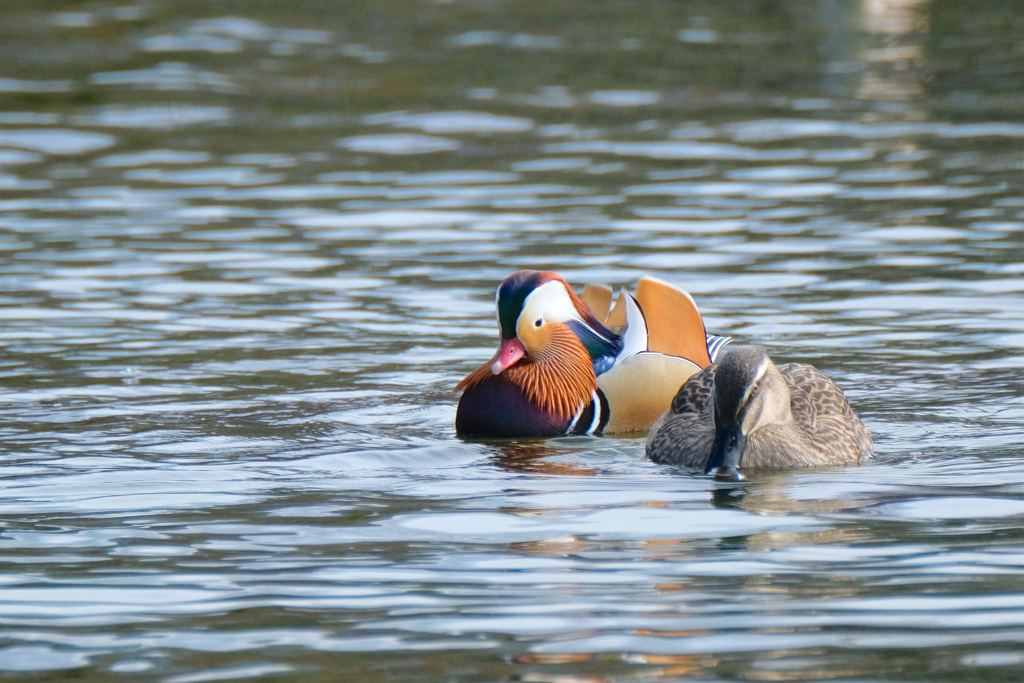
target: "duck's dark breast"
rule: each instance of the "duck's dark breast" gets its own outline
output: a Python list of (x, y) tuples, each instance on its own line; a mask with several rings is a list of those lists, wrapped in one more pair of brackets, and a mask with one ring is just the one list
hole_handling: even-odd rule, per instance
[(565, 433), (570, 422), (546, 413), (530, 402), (518, 387), (502, 375), (497, 375), (471, 387), (464, 392), (459, 402), (456, 418), (456, 433), (461, 436), (519, 437), (535, 437), (558, 436)]

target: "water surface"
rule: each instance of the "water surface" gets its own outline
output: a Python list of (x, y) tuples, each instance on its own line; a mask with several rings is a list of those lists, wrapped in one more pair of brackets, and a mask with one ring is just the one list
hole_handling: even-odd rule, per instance
[[(1001, 5), (913, 0), (756, 4), (591, 2), (453, 3), (32, 2), (9, 5), (0, 29), (0, 676), (49, 680), (420, 680), (629, 681), (737, 678), (758, 680), (1015, 678), (1024, 662), (1024, 264), (1024, 91), (1020, 91), (1022, 18)], [(878, 458), (860, 468), (761, 475), (738, 487), (644, 461), (642, 437), (469, 444), (453, 437), (454, 384), (494, 352), (493, 286), (519, 267), (556, 269), (572, 281), (628, 285), (649, 272), (691, 290), (713, 330), (766, 346), (777, 359), (811, 361), (839, 380), (875, 435)]]

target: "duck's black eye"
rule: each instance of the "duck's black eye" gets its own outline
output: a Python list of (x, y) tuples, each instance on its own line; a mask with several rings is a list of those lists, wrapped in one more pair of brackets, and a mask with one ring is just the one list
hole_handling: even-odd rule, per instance
[(543, 320), (542, 318), (538, 318), (535, 322), (535, 327), (540, 328), (543, 324)]

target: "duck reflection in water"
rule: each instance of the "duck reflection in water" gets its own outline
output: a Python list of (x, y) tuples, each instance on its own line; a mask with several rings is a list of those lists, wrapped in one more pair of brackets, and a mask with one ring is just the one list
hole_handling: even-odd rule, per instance
[(585, 452), (585, 447), (573, 448), (566, 448), (563, 441), (557, 449), (544, 441), (519, 441), (517, 442), (496, 442), (492, 445), (496, 451), (492, 459), (497, 466), (507, 471), (514, 472), (536, 474), (579, 476), (593, 476), (599, 473), (597, 469), (580, 464), (578, 460), (571, 462), (552, 460), (551, 456), (564, 456)]

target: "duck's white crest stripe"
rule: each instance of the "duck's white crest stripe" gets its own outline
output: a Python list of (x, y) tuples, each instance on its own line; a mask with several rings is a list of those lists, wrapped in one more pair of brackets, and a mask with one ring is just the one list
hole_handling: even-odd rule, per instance
[(524, 300), (520, 314), (516, 322), (517, 328), (523, 316), (528, 316), (527, 320), (540, 319), (557, 322), (567, 322), (571, 320), (582, 320), (566, 290), (566, 286), (560, 281), (551, 280), (535, 288)]
[(568, 427), (565, 431), (565, 434), (571, 434), (573, 431), (579, 419), (587, 406), (588, 405), (584, 403), (579, 407), (574, 416)]
[(757, 383), (765, 374), (771, 361), (768, 357), (764, 357), (758, 366), (753, 379), (747, 387), (742, 399), (739, 405), (742, 406), (746, 404), (749, 399), (750, 395)]
[(594, 408), (594, 412), (592, 421), (586, 432), (589, 435), (593, 435), (601, 423), (601, 418), (602, 412), (600, 399), (595, 390), (592, 390), (591, 396), (593, 400), (591, 404)]

